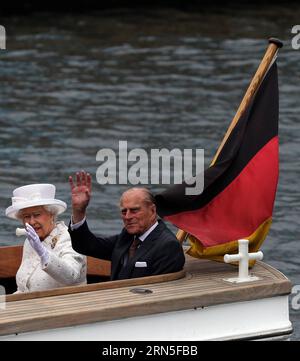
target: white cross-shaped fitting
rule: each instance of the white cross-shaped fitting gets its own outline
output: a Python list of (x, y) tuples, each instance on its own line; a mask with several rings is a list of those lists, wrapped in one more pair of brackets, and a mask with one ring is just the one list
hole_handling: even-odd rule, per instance
[(239, 245), (239, 253), (232, 255), (226, 254), (224, 257), (224, 262), (227, 263), (235, 262), (239, 262), (239, 274), (237, 278), (230, 278), (224, 280), (234, 283), (238, 283), (245, 282), (254, 281), (260, 278), (249, 274), (248, 270), (249, 266), (249, 260), (263, 260), (263, 253), (260, 251), (253, 253), (249, 253), (248, 249), (248, 245), (249, 241), (244, 239), (238, 241)]

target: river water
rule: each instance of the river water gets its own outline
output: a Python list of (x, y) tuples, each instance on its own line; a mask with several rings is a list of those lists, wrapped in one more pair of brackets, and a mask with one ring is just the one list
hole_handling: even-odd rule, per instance
[[(57, 197), (70, 204), (68, 176), (78, 170), (85, 169), (93, 175), (93, 195), (88, 214), (90, 227), (96, 232), (111, 234), (117, 233), (121, 226), (118, 210), (118, 199), (125, 186), (116, 185), (102, 186), (97, 184), (95, 175), (100, 164), (96, 159), (97, 152), (105, 147), (118, 151), (119, 140), (127, 140), (129, 149), (139, 147), (148, 151), (153, 148), (205, 148), (205, 160), (208, 164), (219, 144), (265, 51), (269, 36), (276, 36), (285, 42), (278, 56), (280, 99), (280, 177), (271, 230), (262, 248), (267, 262), (280, 270), (291, 279), (294, 285), (300, 284), (299, 210), (300, 206), (299, 178), (300, 174), (299, 121), (300, 106), (299, 101), (300, 50), (293, 50), (291, 28), (300, 20), (300, 7), (266, 6), (253, 7), (249, 6), (242, 8), (201, 8), (186, 12), (170, 8), (136, 10), (114, 9), (96, 13), (74, 14), (36, 13), (24, 16), (0, 17), (0, 24), (5, 26), (7, 35), (7, 51), (0, 51), (0, 130), (0, 176), (0, 245), (10, 245), (22, 242), (13, 235), (18, 222), (5, 218), (5, 209), (9, 206), (12, 189), (25, 184), (47, 182), (55, 184), (57, 188)], [(300, 312), (290, 307), (291, 317), (295, 330), (292, 339), (300, 339)], [(152, 186), (154, 193), (163, 190), (165, 186)], [(61, 218), (67, 222), (71, 212), (67, 210)]]

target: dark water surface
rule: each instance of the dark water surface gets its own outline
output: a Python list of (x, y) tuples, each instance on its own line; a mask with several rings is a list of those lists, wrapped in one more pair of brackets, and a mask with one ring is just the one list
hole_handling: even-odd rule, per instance
[[(300, 50), (293, 50), (291, 44), (291, 28), (300, 21), (300, 7), (276, 6), (249, 7), (236, 9), (204, 8), (190, 13), (173, 9), (153, 10), (117, 10), (80, 15), (43, 13), (0, 18), (0, 24), (7, 28), (7, 51), (0, 51), (0, 77), (1, 81), (0, 100), (0, 205), (3, 213), (0, 219), (0, 245), (10, 245), (22, 242), (13, 235), (18, 223), (5, 218), (4, 211), (9, 204), (13, 188), (30, 183), (49, 182), (57, 185), (57, 197), (70, 204), (68, 176), (83, 167), (93, 175), (94, 196), (89, 207), (88, 217), (91, 228), (97, 232), (111, 234), (118, 232), (121, 226), (117, 204), (124, 186), (100, 186), (96, 181), (95, 175), (100, 163), (96, 161), (96, 153), (103, 148), (118, 149), (118, 140), (127, 140), (129, 148), (141, 147), (148, 151), (152, 148), (204, 148), (207, 165), (220, 142), (265, 51), (269, 36), (279, 37), (285, 44), (278, 57), (280, 96), (280, 177), (271, 231), (263, 247), (266, 261), (286, 274), (295, 285), (300, 284), (299, 210), (300, 206), (299, 179), (300, 175), (299, 120), (300, 109), (299, 100)], [(291, 316), (295, 329), (293, 339), (300, 339), (300, 311), (291, 310)], [(61, 218), (67, 222), (71, 213), (69, 209)], [(152, 186), (153, 192), (161, 191), (165, 186)]]

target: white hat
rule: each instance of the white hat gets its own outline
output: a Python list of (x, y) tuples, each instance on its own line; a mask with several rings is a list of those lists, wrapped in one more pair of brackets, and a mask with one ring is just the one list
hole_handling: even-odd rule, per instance
[(10, 218), (17, 219), (17, 215), (20, 210), (30, 207), (48, 205), (55, 206), (57, 209), (57, 214), (63, 213), (67, 207), (66, 203), (60, 200), (55, 199), (55, 186), (51, 184), (32, 184), (16, 188), (13, 192), (12, 205), (6, 209), (6, 216)]

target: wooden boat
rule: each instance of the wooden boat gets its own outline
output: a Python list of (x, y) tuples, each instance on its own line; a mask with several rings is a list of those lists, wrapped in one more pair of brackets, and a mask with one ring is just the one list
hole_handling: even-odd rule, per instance
[[(237, 271), (236, 267), (229, 264), (191, 258), (187, 256), (184, 270), (176, 273), (119, 281), (109, 281), (110, 265), (107, 261), (88, 258), (88, 280), (89, 284), (24, 294), (11, 294), (15, 288), (14, 278), (21, 261), (22, 247), (0, 247), (0, 283), (6, 287), (5, 308), (0, 309), (0, 338), (4, 340), (107, 340), (111, 341), (132, 340), (175, 340), (234, 340), (257, 339), (277, 339), (288, 338), (293, 331), (289, 316), (288, 296), (291, 291), (291, 282), (280, 272), (259, 260), (251, 270), (253, 276), (250, 282), (246, 276), (242, 282), (230, 282), (235, 278)], [(238, 120), (245, 110), (258, 88), (282, 44), (278, 39), (269, 39), (270, 45), (216, 154), (215, 160)], [(248, 274), (248, 258), (244, 257), (243, 263)], [(181, 237), (176, 237), (182, 242), (186, 234), (183, 230)]]
[(6, 287), (6, 299), (5, 308), (0, 309), (0, 340), (7, 340), (148, 340), (194, 340), (234, 340), (257, 339), (287, 339), (292, 332), (292, 327), (289, 317), (288, 296), (291, 291), (291, 283), (281, 272), (260, 261), (251, 269), (251, 273), (258, 277), (258, 281), (241, 283), (231, 283), (225, 280), (236, 276), (237, 268), (231, 265), (205, 260), (194, 259), (186, 255), (186, 264), (183, 271), (171, 274), (117, 281), (109, 281), (110, 262), (88, 258), (88, 284), (23, 294), (8, 294), (15, 290), (15, 275), (21, 261), (22, 246), (0, 247), (0, 284)]

